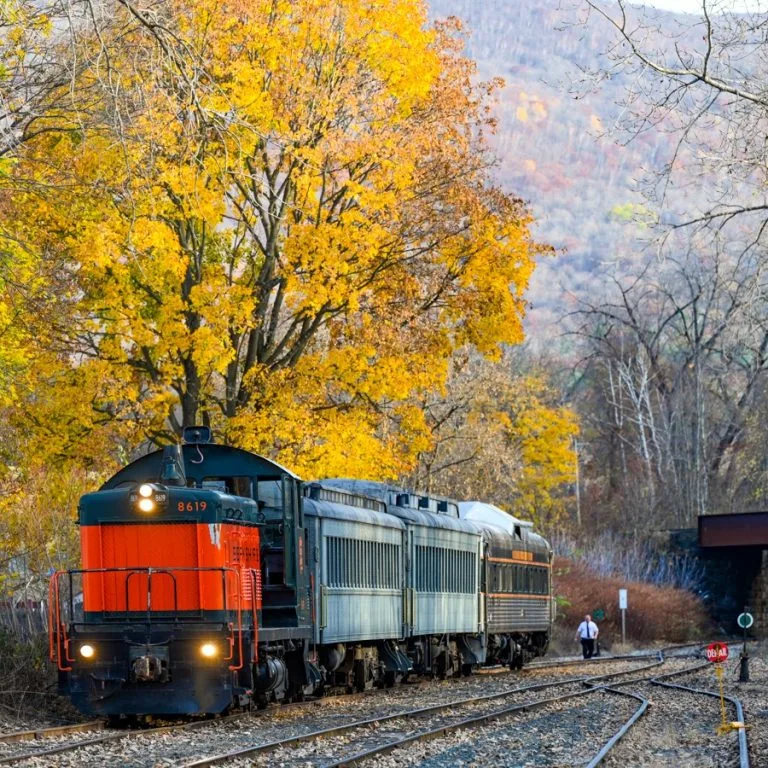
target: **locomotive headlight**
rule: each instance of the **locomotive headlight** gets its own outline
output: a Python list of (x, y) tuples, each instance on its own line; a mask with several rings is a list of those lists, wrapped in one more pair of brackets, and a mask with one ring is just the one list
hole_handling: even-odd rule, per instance
[(152, 495), (154, 490), (152, 486), (148, 484), (142, 484), (139, 488), (138, 492), (141, 497), (146, 498), (150, 498)]
[(146, 512), (151, 512), (155, 507), (154, 501), (150, 498), (143, 498), (139, 500), (138, 506), (141, 511)]
[(80, 646), (79, 651), (80, 655), (85, 659), (89, 659), (93, 658), (95, 654), (95, 650), (93, 646), (88, 644), (84, 644)]
[(200, 652), (203, 657), (210, 659), (215, 658), (218, 654), (218, 647), (213, 643), (203, 643), (200, 648)]

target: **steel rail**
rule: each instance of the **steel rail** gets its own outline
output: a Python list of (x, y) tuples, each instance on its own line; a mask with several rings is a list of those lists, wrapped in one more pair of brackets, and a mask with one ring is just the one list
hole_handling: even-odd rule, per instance
[(76, 733), (92, 730), (96, 731), (105, 729), (105, 723), (101, 720), (82, 723), (46, 727), (29, 730), (0, 734), (0, 743), (10, 743), (34, 740), (64, 735), (68, 733)]
[(205, 720), (200, 720), (189, 723), (115, 732), (111, 732), (99, 737), (58, 745), (44, 749), (0, 757), (0, 765), (9, 765), (27, 760), (76, 750), (81, 748), (125, 739), (134, 738), (150, 734), (159, 734), (187, 730), (193, 730), (219, 723), (231, 722), (247, 717), (249, 713), (238, 713), (227, 717)]
[(596, 768), (606, 756), (632, 727), (645, 713), (649, 706), (649, 701), (644, 697), (635, 693), (630, 693), (613, 688), (602, 688), (607, 692), (634, 698), (640, 701), (640, 705), (630, 717), (613, 735), (603, 746), (597, 754), (591, 759), (586, 768)]
[[(513, 688), (492, 694), (455, 700), (413, 710), (408, 710), (370, 718), (314, 731), (292, 737), (230, 751), (184, 764), (182, 768), (204, 768), (233, 760), (267, 752), (324, 737), (338, 735), (357, 729), (379, 725), (385, 722), (426, 715), (462, 706), (469, 706), (508, 697), (514, 694), (603, 680), (656, 667), (662, 662), (657, 661), (644, 667), (588, 677), (581, 676)], [(570, 698), (587, 694), (599, 688), (590, 688), (585, 691), (579, 691), (550, 699), (526, 702), (461, 722), (456, 727), (495, 717), (503, 713), (539, 707), (539, 701), (547, 703), (565, 698)], [(435, 733), (448, 729), (452, 730), (454, 726), (443, 726), (435, 729)]]
[(503, 665), (481, 668), (473, 670), (473, 674), (484, 676), (507, 674), (514, 674), (520, 672), (529, 672), (573, 666), (592, 666), (617, 661), (643, 661), (658, 655), (656, 650), (624, 655), (603, 655), (586, 659), (579, 657), (572, 657), (545, 662), (534, 662), (527, 664), (519, 670), (512, 670), (509, 666)]
[[(682, 690), (719, 699), (721, 693), (705, 689), (701, 689), (672, 683), (664, 682), (665, 679), (682, 675), (696, 670), (685, 670), (659, 676), (650, 680), (650, 684), (668, 688)], [(740, 768), (750, 768), (749, 751), (746, 731), (746, 727), (738, 727), (739, 763)], [(745, 725), (744, 711), (741, 701), (736, 697), (724, 694), (723, 698), (731, 703), (735, 708), (738, 721)], [(700, 669), (709, 664), (708, 662), (696, 667)]]
[[(633, 654), (619, 655), (603, 655), (586, 659), (576, 656), (544, 662), (532, 662), (524, 666), (521, 671), (526, 671), (561, 667), (575, 665), (595, 665), (601, 662), (643, 660), (657, 656), (657, 651), (644, 651)], [(506, 671), (513, 671), (506, 667)]]
[[(640, 705), (635, 711), (610, 738), (590, 761), (586, 768), (596, 768), (608, 754), (631, 728), (645, 713), (650, 703), (646, 698), (636, 693), (622, 691), (616, 686), (627, 685), (643, 680), (650, 680), (650, 675), (643, 678), (633, 679), (613, 684), (611, 687), (601, 687), (605, 692), (633, 698), (639, 701)], [(662, 649), (658, 653), (658, 665), (664, 663), (665, 659)]]
[(701, 641), (689, 642), (665, 646), (656, 649), (621, 655), (608, 655), (586, 659), (577, 656), (549, 661), (532, 662), (524, 666), (523, 671), (574, 665), (590, 664), (602, 662), (640, 660), (656, 656), (660, 653), (665, 654), (669, 651), (684, 648), (702, 647), (708, 643)]

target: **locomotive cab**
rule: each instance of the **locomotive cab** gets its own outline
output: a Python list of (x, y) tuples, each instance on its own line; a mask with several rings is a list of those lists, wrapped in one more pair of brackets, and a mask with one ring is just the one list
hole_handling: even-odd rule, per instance
[(79, 512), (83, 568), (54, 576), (51, 603), (55, 611), (50, 646), (59, 667), (61, 679), (79, 710), (95, 714), (121, 714), (129, 701), (130, 711), (151, 714), (187, 714), (225, 709), (248, 688), (250, 659), (254, 653), (261, 594), (257, 508), (253, 501), (209, 489), (167, 487), (156, 483), (143, 483), (138, 486), (99, 491), (82, 497)]

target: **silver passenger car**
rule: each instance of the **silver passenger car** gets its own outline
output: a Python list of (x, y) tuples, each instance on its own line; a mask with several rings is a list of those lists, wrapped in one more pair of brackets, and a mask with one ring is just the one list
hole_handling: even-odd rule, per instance
[(304, 502), (305, 517), (309, 531), (309, 563), (314, 596), (315, 642), (321, 645), (399, 638), (403, 636), (404, 522), (388, 514), (381, 502), (313, 484)]
[(407, 527), (405, 588), (406, 592), (404, 637), (480, 633), (484, 630), (480, 599), (480, 581), (482, 550), (480, 530), (473, 522), (460, 520), (457, 503), (446, 499), (419, 496), (385, 484), (369, 481), (333, 479), (322, 484), (382, 501), (392, 519), (400, 520)]

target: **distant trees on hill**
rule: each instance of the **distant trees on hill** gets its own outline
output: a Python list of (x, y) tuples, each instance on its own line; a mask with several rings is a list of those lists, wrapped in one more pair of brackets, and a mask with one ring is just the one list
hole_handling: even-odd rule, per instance
[(700, 15), (674, 18), (635, 8), (624, 2), (585, 1), (590, 25), (605, 25), (616, 37), (596, 79), (624, 78), (622, 137), (645, 141), (649, 133), (663, 133), (677, 141), (676, 155), (648, 187), (649, 205), (659, 211), (655, 250), (640, 269), (614, 272), (605, 291), (584, 301), (571, 317), (583, 357), (582, 377), (576, 387), (588, 445), (585, 455), (587, 508), (604, 523), (628, 526), (693, 526), (697, 514), (750, 510), (768, 505), (768, 262), (765, 133), (768, 105), (764, 84), (768, 55), (768, 26), (764, 17), (737, 13), (703, 0)]
[(767, 265), (757, 258), (742, 258), (721, 252), (712, 257), (692, 251), (682, 257), (670, 255), (660, 262), (652, 260), (639, 275), (615, 278), (603, 302), (585, 301), (573, 317), (583, 357), (577, 396), (589, 450), (584, 456), (587, 481), (587, 509), (604, 511), (604, 522), (638, 530), (648, 526), (683, 527), (694, 525), (698, 514), (744, 510), (768, 502), (768, 456), (765, 438), (768, 397), (768, 301), (764, 291)]

